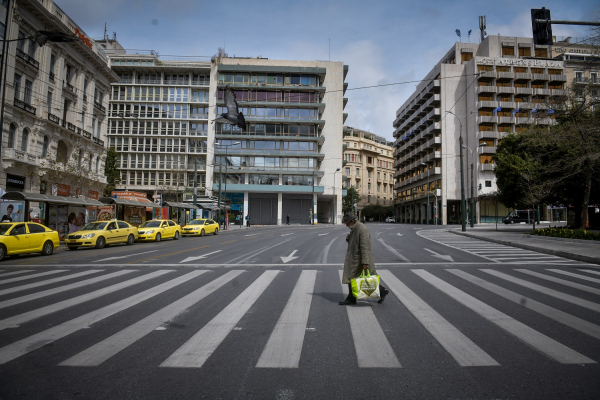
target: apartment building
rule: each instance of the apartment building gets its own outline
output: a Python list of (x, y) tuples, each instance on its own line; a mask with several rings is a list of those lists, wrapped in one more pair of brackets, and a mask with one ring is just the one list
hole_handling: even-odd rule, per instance
[(343, 174), (344, 188), (354, 187), (362, 198), (358, 205), (359, 210), (369, 204), (392, 205), (394, 197), (394, 172), (393, 143), (389, 142), (384, 138), (367, 131), (345, 126), (343, 132), (343, 147), (344, 151)]
[[(424, 78), (410, 97), (397, 111), (393, 125), (395, 141), (396, 212), (401, 222), (426, 223), (436, 216), (442, 224), (460, 223), (461, 179), (461, 136), (464, 148), (462, 160), (465, 196), (468, 204), (472, 195), (475, 200), (476, 222), (493, 222), (496, 216), (495, 204), (483, 201), (484, 195), (495, 193), (496, 188), (492, 156), (504, 136), (526, 128), (530, 124), (554, 124), (554, 117), (548, 104), (553, 96), (562, 96), (567, 78), (563, 61), (550, 59), (550, 46), (538, 46), (529, 38), (489, 36), (481, 43), (456, 43)], [(507, 210), (500, 204), (498, 215), (506, 215)]]
[(209, 144), (209, 159), (214, 161), (208, 168), (208, 176), (213, 176), (210, 185), (213, 194), (226, 191), (225, 196), (233, 211), (237, 211), (245, 218), (248, 214), (253, 224), (280, 224), (290, 218), (290, 223), (298, 224), (321, 223), (341, 223), (342, 179), (342, 130), (346, 115), (343, 110), (347, 100), (343, 96), (347, 86), (344, 81), (349, 68), (341, 62), (269, 60), (262, 58), (245, 58), (223, 57), (213, 62), (211, 77), (210, 116), (225, 113), (223, 96), (227, 85), (232, 88), (248, 125), (246, 131), (230, 125), (216, 123), (209, 128)]
[(113, 83), (110, 94), (108, 145), (117, 151), (117, 166), (122, 177), (116, 188), (146, 193), (149, 199), (156, 194), (162, 195), (162, 201), (193, 201), (194, 175), (197, 179), (197, 196), (207, 196), (207, 156), (209, 128), (209, 113), (210, 61), (181, 61), (160, 59), (154, 51), (126, 51), (116, 39), (106, 38), (97, 42), (110, 57), (111, 68), (118, 76), (118, 81)]
[[(6, 80), (5, 85), (0, 185), (4, 190), (97, 199), (106, 182), (104, 171), (108, 94), (111, 83), (117, 80), (117, 76), (109, 68), (108, 59), (91, 38), (51, 0), (19, 0), (10, 2), (9, 24), (6, 28), (5, 39), (9, 40), (6, 60)], [(39, 30), (51, 30), (78, 37), (76, 41), (66, 43), (49, 41), (41, 47), (32, 39)], [(4, 1), (0, 6), (0, 15), (5, 15), (9, 2)]]
[(573, 89), (575, 94), (579, 97), (588, 96), (597, 102), (600, 97), (600, 66), (598, 48), (586, 43), (584, 39), (574, 40), (571, 37), (563, 38), (557, 41), (555, 36), (554, 43), (551, 49), (551, 57), (564, 62), (568, 85)]

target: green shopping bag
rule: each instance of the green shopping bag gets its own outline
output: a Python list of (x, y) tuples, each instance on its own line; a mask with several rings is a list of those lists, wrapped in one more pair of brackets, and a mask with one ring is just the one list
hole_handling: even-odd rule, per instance
[(369, 270), (363, 270), (361, 274), (358, 278), (351, 279), (352, 294), (356, 299), (375, 298), (380, 298), (380, 290), (379, 286), (380, 282), (380, 277), (377, 275), (370, 275)]

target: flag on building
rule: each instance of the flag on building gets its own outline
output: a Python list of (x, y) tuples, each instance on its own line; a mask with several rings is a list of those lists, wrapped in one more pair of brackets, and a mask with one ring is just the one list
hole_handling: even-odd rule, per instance
[(538, 112), (538, 108), (536, 107), (530, 112), (533, 114), (537, 113)]
[(495, 113), (501, 111), (501, 106), (498, 106), (494, 111), (493, 109), (493, 113)]
[(514, 115), (516, 115), (519, 111), (520, 113), (520, 108), (515, 109), (512, 113)]
[(551, 115), (555, 113), (555, 110), (551, 108), (547, 110), (547, 114), (550, 114)]

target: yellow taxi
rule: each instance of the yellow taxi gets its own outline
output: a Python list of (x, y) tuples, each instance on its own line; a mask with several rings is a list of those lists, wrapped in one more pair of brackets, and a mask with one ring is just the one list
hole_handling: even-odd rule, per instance
[(214, 220), (210, 219), (194, 219), (187, 224), (182, 230), (182, 234), (185, 236), (190, 235), (199, 236), (203, 236), (206, 234), (212, 233), (215, 235), (217, 235), (219, 231), (219, 226)]
[(139, 235), (138, 240), (150, 240), (158, 242), (166, 238), (172, 238), (177, 241), (181, 235), (181, 226), (170, 220), (149, 220), (140, 225), (139, 230)]
[(116, 220), (98, 221), (89, 223), (79, 230), (73, 233), (68, 234), (65, 238), (65, 243), (70, 250), (75, 250), (79, 247), (94, 247), (100, 249), (113, 244), (124, 243), (132, 246), (138, 237), (138, 229), (134, 226), (124, 221)]
[(11, 223), (0, 223), (0, 261), (7, 256), (29, 253), (40, 253), (43, 255), (51, 255), (55, 249), (59, 248), (60, 242), (58, 232), (50, 229), (40, 224), (31, 222), (15, 222)]

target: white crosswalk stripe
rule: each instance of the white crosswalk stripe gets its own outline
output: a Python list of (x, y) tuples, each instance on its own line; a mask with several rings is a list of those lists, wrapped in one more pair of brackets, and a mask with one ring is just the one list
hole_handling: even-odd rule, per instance
[[(63, 346), (64, 357), (57, 359), (57, 367), (96, 367), (118, 358), (124, 350), (156, 352), (165, 347), (172, 348), (161, 356), (153, 367), (184, 368), (202, 368), (219, 348), (244, 318), (260, 318), (257, 314), (265, 311), (253, 306), (260, 299), (275, 299), (280, 315), (271, 315), (272, 325), (260, 325), (268, 334), (258, 349), (253, 324), (236, 333), (236, 340), (251, 340), (255, 350), (237, 356), (250, 358), (249, 363), (257, 368), (286, 369), (310, 367), (318, 353), (304, 351), (310, 338), (305, 335), (315, 305), (315, 296), (321, 295), (318, 283), (338, 288), (340, 301), (347, 293), (347, 285), (340, 285), (341, 272), (326, 274), (313, 269), (267, 270), (261, 273), (240, 268), (235, 270), (156, 270), (150, 271), (120, 270), (109, 274), (92, 269), (70, 274), (67, 270), (59, 279), (45, 274), (37, 282), (5, 288), (0, 295), (18, 297), (5, 299), (21, 306), (14, 312), (6, 305), (0, 309), (0, 329), (12, 328), (9, 335), (0, 336), (0, 364), (5, 364), (25, 355), (40, 357), (53, 349), (43, 347), (75, 333), (94, 340), (83, 349), (68, 354), (70, 346)], [(522, 342), (539, 352), (539, 363), (580, 364), (596, 363), (597, 353), (587, 354), (586, 347), (560, 342), (577, 333), (583, 339), (600, 340), (600, 325), (589, 317), (589, 309), (600, 313), (600, 304), (572, 295), (574, 289), (590, 296), (600, 295), (600, 280), (584, 274), (594, 270), (571, 270), (556, 268), (469, 269), (465, 270), (456, 268), (431, 271), (423, 269), (388, 269), (379, 271), (382, 281), (391, 291), (383, 306), (373, 301), (359, 301), (356, 306), (338, 307), (337, 302), (320, 300), (319, 307), (330, 307), (324, 315), (342, 314), (346, 325), (337, 327), (348, 331), (359, 368), (404, 368), (415, 363), (402, 360), (420, 347), (438, 353), (439, 357), (419, 360), (419, 364), (452, 361), (459, 368), (502, 367), (505, 352), (516, 352), (514, 342)], [(170, 324), (185, 325), (190, 311), (217, 296), (227, 301), (187, 336), (155, 336), (152, 342), (141, 340), (156, 330), (169, 329)], [(67, 285), (55, 288), (53, 294), (63, 293), (60, 302), (29, 303), (15, 293), (24, 290), (40, 290), (29, 295), (36, 299), (53, 295), (40, 287), (96, 273), (103, 275), (92, 278), (102, 288), (68, 297)], [(422, 333), (410, 338), (398, 337), (396, 321), (390, 317), (400, 310), (415, 318), (403, 319), (400, 324), (414, 324), (412, 331)], [(131, 321), (119, 319), (117, 314), (143, 303), (153, 303), (151, 311)], [(505, 348), (490, 348), (486, 339), (493, 330), (510, 334)], [(554, 324), (553, 328), (531, 323), (522, 313), (513, 313), (519, 305), (528, 313), (534, 313)], [(293, 278), (293, 288), (287, 297), (274, 289), (276, 281)], [(484, 324), (447, 317), (448, 309), (470, 314)], [(79, 315), (76, 306), (105, 295), (102, 307), (95, 307), (91, 301)], [(22, 324), (50, 314), (57, 315), (57, 324), (47, 317), (43, 324)], [(321, 340), (339, 341), (336, 331), (321, 331)], [(318, 331), (328, 324), (312, 316), (311, 326)], [(106, 336), (102, 330), (114, 320), (121, 325)], [(566, 311), (567, 306), (576, 311), (580, 306), (588, 310), (575, 316)], [(169, 340), (168, 346), (143, 347), (156, 341)], [(185, 295), (176, 295), (185, 283)], [(556, 326), (563, 326), (564, 330), (558, 336)], [(323, 276), (336, 282), (318, 280)], [(110, 301), (109, 295), (117, 297), (117, 301)], [(474, 336), (473, 329), (482, 330)], [(118, 290), (128, 290), (119, 296)]]
[(27, 280), (46, 276), (55, 274), (60, 273), (66, 272), (66, 270), (51, 270), (53, 271), (48, 271), (46, 272), (28, 275), (15, 278), (8, 279), (2, 280), (0, 281), (0, 285), (2, 285), (19, 281)]
[(575, 263), (575, 261), (556, 256), (545, 254), (501, 244), (490, 243), (482, 240), (468, 237), (461, 237), (457, 238), (457, 235), (449, 231), (448, 230), (424, 230), (417, 232), (419, 236), (443, 245), (481, 257), (494, 262), (529, 264), (535, 263), (554, 264), (558, 265)]

